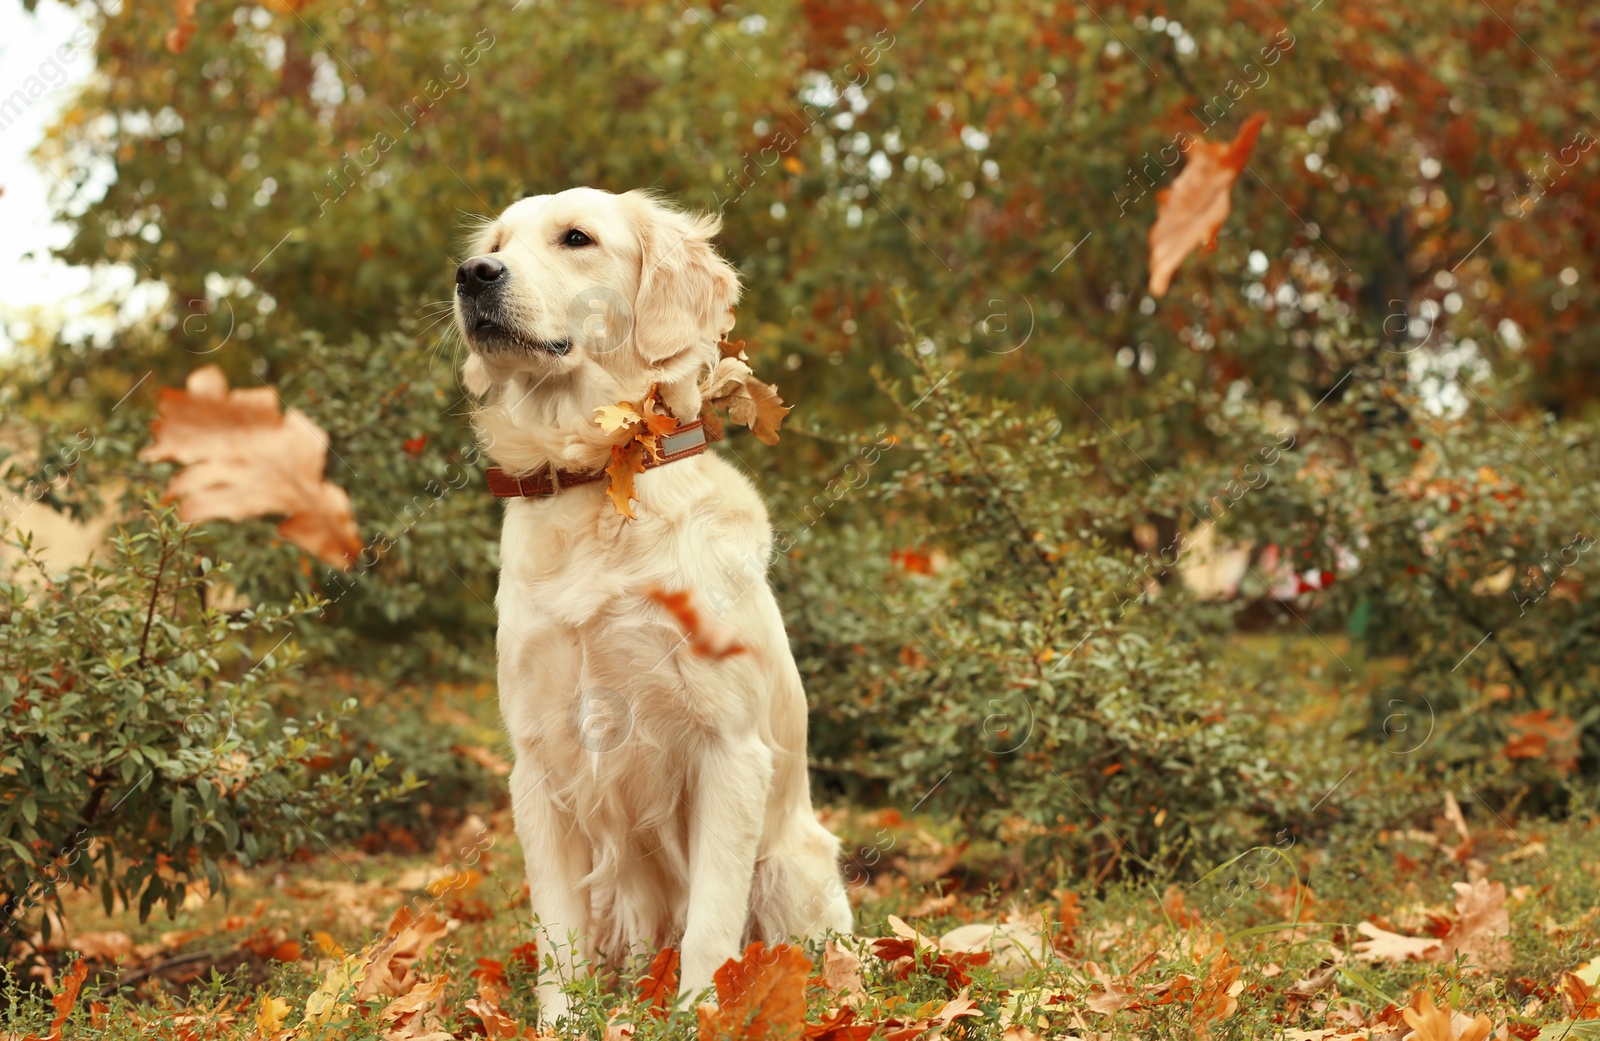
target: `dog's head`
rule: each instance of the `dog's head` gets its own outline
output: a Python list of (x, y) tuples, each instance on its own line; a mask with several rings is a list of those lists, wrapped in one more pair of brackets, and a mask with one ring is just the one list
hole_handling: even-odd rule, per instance
[(595, 401), (572, 401), (580, 409), (642, 398), (653, 384), (660, 384), (665, 402), (685, 421), (699, 410), (698, 382), (718, 356), (716, 342), (732, 325), (731, 311), (740, 289), (736, 270), (710, 245), (720, 220), (677, 212), (642, 191), (617, 195), (587, 187), (518, 200), (477, 234), (456, 274), (455, 316), (469, 353), (463, 368), (464, 383), (476, 393), (494, 395), (497, 388), (514, 387), (518, 398), (591, 396)]

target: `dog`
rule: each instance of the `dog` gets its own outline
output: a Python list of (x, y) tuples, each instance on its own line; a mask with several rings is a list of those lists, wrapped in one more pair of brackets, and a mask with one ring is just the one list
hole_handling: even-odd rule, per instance
[[(704, 991), (723, 962), (740, 955), (746, 943), (850, 933), (851, 911), (838, 867), (838, 841), (814, 816), (807, 777), (805, 693), (765, 571), (772, 538), (766, 508), (752, 484), (716, 452), (706, 451), (638, 474), (633, 519), (621, 517), (601, 479), (540, 495), (509, 497), (502, 532), (497, 641), (499, 704), (516, 755), (509, 785), (542, 951), (555, 952), (557, 971), (538, 982), (540, 1019), (552, 1025), (568, 1010), (561, 983), (596, 962), (615, 965), (643, 951), (676, 942), (681, 954), (680, 1001)], [(740, 292), (738, 273), (712, 246), (719, 219), (681, 212), (648, 193), (577, 189), (521, 199), (477, 232), (456, 275), (455, 316), (466, 350), (462, 382), (480, 400), (473, 417), (486, 453), (509, 475), (596, 473), (608, 465), (617, 436), (597, 423), (596, 408), (643, 400), (653, 387), (678, 421), (690, 423), (702, 412), (702, 383), (717, 364)], [(693, 641), (656, 592), (684, 593), (703, 621)], [(707, 654), (705, 639), (726, 650)]]

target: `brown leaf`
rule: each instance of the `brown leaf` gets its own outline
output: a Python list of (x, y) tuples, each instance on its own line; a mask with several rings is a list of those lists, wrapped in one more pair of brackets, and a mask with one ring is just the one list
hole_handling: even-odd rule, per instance
[(779, 438), (778, 429), (791, 407), (782, 404), (775, 386), (751, 378), (745, 382), (742, 392), (735, 395), (728, 401), (728, 415), (730, 420), (748, 426), (759, 440), (768, 445), (777, 445)]
[(654, 588), (646, 591), (646, 597), (668, 610), (686, 634), (691, 651), (698, 656), (718, 660), (743, 653), (747, 650), (745, 646), (734, 641), (705, 623), (691, 601), (689, 593), (684, 591), (669, 592)]
[(1204, 1039), (1209, 1036), (1212, 1027), (1233, 1014), (1238, 1008), (1237, 995), (1243, 991), (1244, 985), (1239, 979), (1242, 970), (1225, 949), (1218, 954), (1193, 999), (1191, 1017), (1196, 1038)]
[(611, 499), (618, 514), (631, 519), (635, 517), (630, 502), (637, 499), (634, 482), (635, 476), (644, 472), (647, 446), (636, 438), (624, 445), (612, 447), (612, 462), (605, 468), (609, 479), (607, 494)]
[(1403, 1019), (1416, 1033), (1414, 1041), (1484, 1041), (1490, 1034), (1494, 1024), (1482, 1013), (1470, 1020), (1446, 1006), (1437, 1009), (1430, 995), (1420, 988), (1413, 996), (1409, 1006), (1402, 1011)]
[(1600, 986), (1590, 985), (1574, 972), (1567, 972), (1562, 975), (1559, 990), (1568, 1008), (1570, 1018), (1577, 1020), (1591, 1020), (1600, 1019)]
[(362, 546), (345, 489), (323, 479), (328, 447), (327, 436), (297, 409), (280, 413), (277, 392), (268, 387), (231, 391), (222, 370), (213, 364), (190, 373), (184, 390), (162, 388), (158, 403), (159, 418), (152, 423), (153, 442), (140, 452), (141, 459), (179, 462), (186, 467), (168, 483), (164, 498), (179, 501), (179, 517), (188, 522), (283, 515), (278, 531), (285, 538), (332, 566), (347, 569)]
[(80, 959), (61, 978), (56, 992), (51, 996), (51, 1003), (56, 1012), (47, 1034), (32, 1041), (60, 1041), (62, 1028), (76, 1006), (82, 986), (87, 976), (88, 966), (84, 960)]
[(357, 1003), (381, 996), (398, 996), (409, 993), (417, 984), (418, 978), (412, 971), (433, 943), (448, 934), (453, 922), (426, 911), (419, 917), (414, 916), (408, 907), (401, 907), (391, 922), (386, 938), (372, 954), (366, 976), (360, 982), (355, 993)]
[(133, 941), (126, 932), (112, 931), (82, 933), (70, 940), (67, 946), (86, 957), (107, 961), (112, 961), (133, 951)]
[(1508, 722), (1515, 733), (1508, 741), (1503, 752), (1510, 759), (1546, 759), (1562, 777), (1570, 775), (1577, 767), (1579, 746), (1577, 729), (1574, 720), (1567, 716), (1555, 716), (1553, 709), (1543, 708), (1511, 717)]
[(700, 1041), (765, 1041), (803, 1035), (806, 1006), (805, 992), (810, 973), (810, 961), (798, 948), (781, 944), (768, 948), (759, 941), (748, 946), (743, 959), (728, 961), (714, 973), (717, 998), (717, 1007), (704, 1004), (698, 1007)]
[(824, 985), (846, 1003), (858, 1005), (864, 1002), (866, 996), (861, 975), (861, 959), (856, 955), (830, 938), (825, 945), (822, 964)]
[(652, 961), (645, 976), (641, 977), (636, 984), (639, 1000), (658, 1016), (664, 1016), (668, 1007), (674, 999), (679, 987), (679, 952), (673, 948), (667, 947), (659, 951)]
[(1479, 879), (1471, 884), (1458, 882), (1453, 885), (1457, 893), (1456, 907), (1457, 919), (1443, 938), (1439, 948), (1427, 956), (1430, 961), (1451, 962), (1458, 951), (1466, 955), (1469, 965), (1482, 969), (1501, 969), (1509, 966), (1512, 954), (1509, 939), (1510, 928), (1509, 915), (1505, 907), (1506, 889), (1503, 883)]
[(840, 1009), (829, 1018), (820, 1023), (806, 1026), (803, 1035), (806, 1041), (868, 1041), (878, 1029), (877, 1025), (869, 1022), (863, 1023), (854, 1023), (856, 1010), (847, 1006)]
[(1357, 931), (1369, 939), (1356, 941), (1352, 946), (1359, 961), (1396, 961), (1423, 960), (1441, 946), (1441, 941), (1435, 938), (1414, 938), (1385, 930), (1368, 921), (1357, 924)]
[(1266, 116), (1260, 112), (1247, 119), (1232, 142), (1224, 144), (1195, 139), (1189, 147), (1187, 164), (1169, 188), (1157, 193), (1158, 216), (1149, 233), (1150, 268), (1149, 293), (1156, 298), (1164, 296), (1179, 265), (1197, 247), (1215, 248), (1215, 236), (1231, 211), (1231, 188), (1246, 164)]

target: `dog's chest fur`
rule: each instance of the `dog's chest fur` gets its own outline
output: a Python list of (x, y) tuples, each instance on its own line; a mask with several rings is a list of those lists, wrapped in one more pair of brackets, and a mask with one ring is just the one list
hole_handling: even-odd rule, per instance
[[(546, 499), (510, 501), (502, 536), (502, 572), (498, 600), (501, 709), (518, 758), (536, 769), (543, 790), (571, 815), (592, 859), (588, 885), (600, 952), (620, 958), (628, 938), (651, 937), (663, 943), (681, 926), (688, 877), (686, 795), (700, 746), (723, 729), (742, 725), (765, 711), (757, 670), (772, 659), (784, 634), (762, 572), (767, 550), (765, 512), (753, 490), (720, 459), (699, 456), (638, 477), (637, 519), (621, 522), (599, 484), (575, 488)], [(682, 631), (647, 594), (652, 590), (689, 593), (704, 614), (707, 632), (726, 627), (747, 648), (736, 657), (714, 662), (696, 655)], [(707, 668), (750, 673), (749, 682), (696, 682)]]

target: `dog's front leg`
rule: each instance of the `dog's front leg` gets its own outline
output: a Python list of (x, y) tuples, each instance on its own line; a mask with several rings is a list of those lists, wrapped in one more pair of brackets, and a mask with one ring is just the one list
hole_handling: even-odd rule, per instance
[(703, 753), (691, 783), (690, 814), (689, 900), (681, 953), (681, 995), (692, 995), (711, 985), (714, 971), (730, 958), (740, 955), (739, 945), (747, 923), (752, 882), (771, 781), (772, 757), (770, 749), (753, 736), (733, 741), (717, 740)]
[[(547, 788), (552, 782), (532, 757), (519, 755), (510, 779), (515, 825), (524, 856), (541, 964), (537, 988), (540, 1021), (551, 1029), (568, 1010), (568, 998), (561, 990), (562, 983), (574, 978), (586, 956), (584, 933), (588, 926), (588, 895), (580, 883), (590, 869), (588, 847), (573, 834), (573, 821), (552, 803)], [(545, 953), (554, 956), (555, 972), (546, 971), (542, 964)]]

